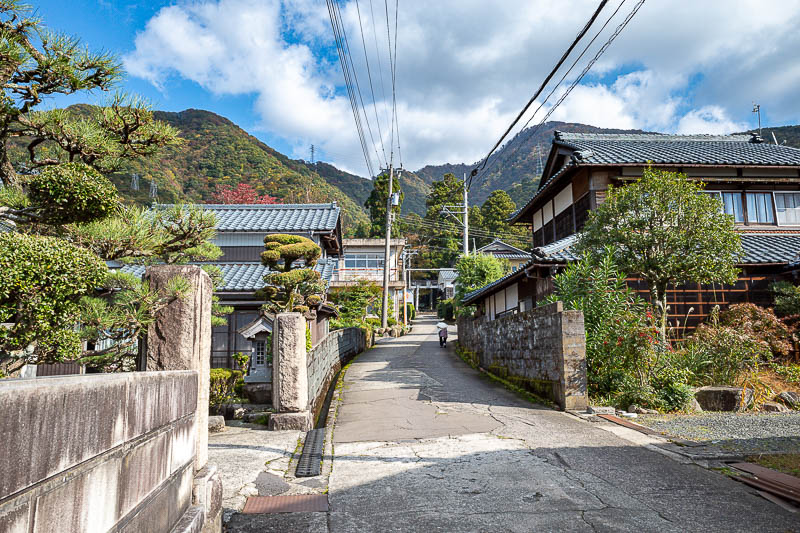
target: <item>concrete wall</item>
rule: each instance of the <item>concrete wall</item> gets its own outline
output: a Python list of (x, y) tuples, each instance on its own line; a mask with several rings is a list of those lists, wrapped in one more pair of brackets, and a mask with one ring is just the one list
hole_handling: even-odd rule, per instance
[(478, 318), (462, 317), (458, 322), (458, 341), (463, 348), (477, 355), (480, 366), (554, 401), (563, 409), (581, 409), (587, 407), (586, 384), (585, 334), (582, 312), (578, 311), (564, 311), (561, 302), (490, 320), (484, 316)]
[(54, 531), (106, 532), (170, 531), (177, 524), (202, 526), (202, 514), (192, 503), (195, 449), (195, 415), (198, 393), (198, 373), (194, 371), (165, 371), (3, 380), (0, 384), (0, 437), (2, 443), (0, 457), (0, 531), (18, 533)]
[(334, 376), (351, 357), (365, 350), (366, 340), (365, 332), (360, 328), (352, 327), (331, 332), (308, 353), (307, 362), (308, 390), (308, 396), (313, 417), (316, 418), (324, 402), (324, 397)]

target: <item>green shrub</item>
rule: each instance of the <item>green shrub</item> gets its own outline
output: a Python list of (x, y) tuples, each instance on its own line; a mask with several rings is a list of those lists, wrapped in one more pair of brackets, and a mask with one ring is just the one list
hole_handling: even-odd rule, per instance
[(209, 402), (212, 407), (218, 407), (229, 402), (234, 396), (236, 389), (237, 382), (242, 378), (242, 372), (238, 370), (234, 370), (222, 368), (214, 368), (210, 370), (210, 391)]
[(79, 306), (80, 300), (102, 286), (108, 274), (108, 268), (101, 259), (89, 251), (71, 244), (62, 239), (11, 232), (0, 233), (0, 322), (12, 322), (16, 324), (11, 328), (0, 328), (0, 352), (21, 350), (36, 341), (36, 351), (42, 362), (55, 362), (79, 358), (82, 353), (81, 340), (74, 326), (78, 321), (80, 310)]
[(232, 354), (232, 358), (238, 369), (245, 373), (247, 372), (250, 359), (250, 356), (241, 352), (239, 352)]
[(723, 326), (728, 326), (748, 336), (754, 340), (763, 344), (775, 355), (785, 356), (791, 351), (791, 331), (775, 314), (771, 309), (760, 307), (754, 304), (746, 303), (732, 305), (723, 311), (719, 313), (719, 323)]
[(412, 320), (416, 318), (416, 311), (415, 307), (413, 303), (408, 302), (407, 304), (406, 302), (406, 313), (408, 320)]
[(772, 355), (768, 344), (733, 326), (726, 326), (713, 321), (709, 324), (701, 324), (687, 341), (681, 351), (685, 366), (691, 374), (691, 381), (697, 385), (738, 385), (742, 374), (756, 372), (760, 362), (770, 361)]
[(782, 281), (771, 284), (770, 288), (774, 296), (775, 307), (775, 311), (778, 315), (785, 316), (800, 315), (800, 287), (796, 286), (790, 282), (786, 281)]
[(784, 365), (776, 363), (769, 363), (772, 370), (786, 381), (790, 383), (800, 383), (800, 365), (796, 364), (786, 364)]
[(453, 299), (446, 299), (438, 302), (437, 307), (437, 314), (439, 318), (448, 321), (453, 321), (455, 313)]
[(65, 163), (47, 167), (39, 174), (31, 178), (27, 185), (30, 202), (40, 210), (40, 215), (48, 224), (62, 224), (88, 222), (108, 217), (119, 206), (119, 198), (115, 186), (104, 176), (95, 170), (81, 163)]

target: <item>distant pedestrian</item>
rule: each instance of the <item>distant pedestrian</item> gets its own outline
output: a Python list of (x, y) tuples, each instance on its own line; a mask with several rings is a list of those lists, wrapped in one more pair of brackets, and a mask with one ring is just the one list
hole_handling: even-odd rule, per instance
[(446, 347), (446, 345), (448, 334), (447, 328), (443, 328), (439, 328), (439, 338), (440, 346), (442, 347)]

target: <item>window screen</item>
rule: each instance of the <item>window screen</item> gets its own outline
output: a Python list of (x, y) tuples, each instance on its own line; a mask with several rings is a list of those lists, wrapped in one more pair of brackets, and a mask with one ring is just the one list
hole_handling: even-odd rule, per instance
[(756, 193), (747, 193), (747, 201), (748, 223), (761, 223), (770, 224), (774, 223), (773, 209), (772, 204), (772, 194), (767, 192), (760, 192)]
[(800, 225), (800, 193), (775, 193), (775, 198), (778, 223), (784, 225)]

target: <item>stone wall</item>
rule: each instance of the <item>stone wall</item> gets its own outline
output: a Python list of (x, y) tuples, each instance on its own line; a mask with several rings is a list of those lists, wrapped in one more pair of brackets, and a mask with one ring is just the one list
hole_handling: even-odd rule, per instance
[(585, 334), (582, 312), (562, 309), (561, 301), (520, 313), (503, 316), (492, 321), (485, 316), (477, 318), (463, 317), (458, 321), (458, 341), (463, 348), (477, 355), (479, 365), (557, 403), (563, 409), (581, 409), (587, 406), (586, 383)]
[(204, 522), (203, 509), (192, 505), (196, 433), (195, 416), (198, 394), (198, 373), (194, 371), (164, 371), (3, 380), (0, 384), (0, 435), (3, 443), (0, 458), (0, 531), (25, 533), (32, 531), (126, 532), (200, 530)]
[(335, 374), (339, 371), (349, 358), (363, 351), (366, 347), (366, 337), (363, 329), (355, 327), (332, 331), (308, 353), (307, 362), (308, 388), (308, 396), (313, 417), (316, 418), (324, 402), (324, 396)]

